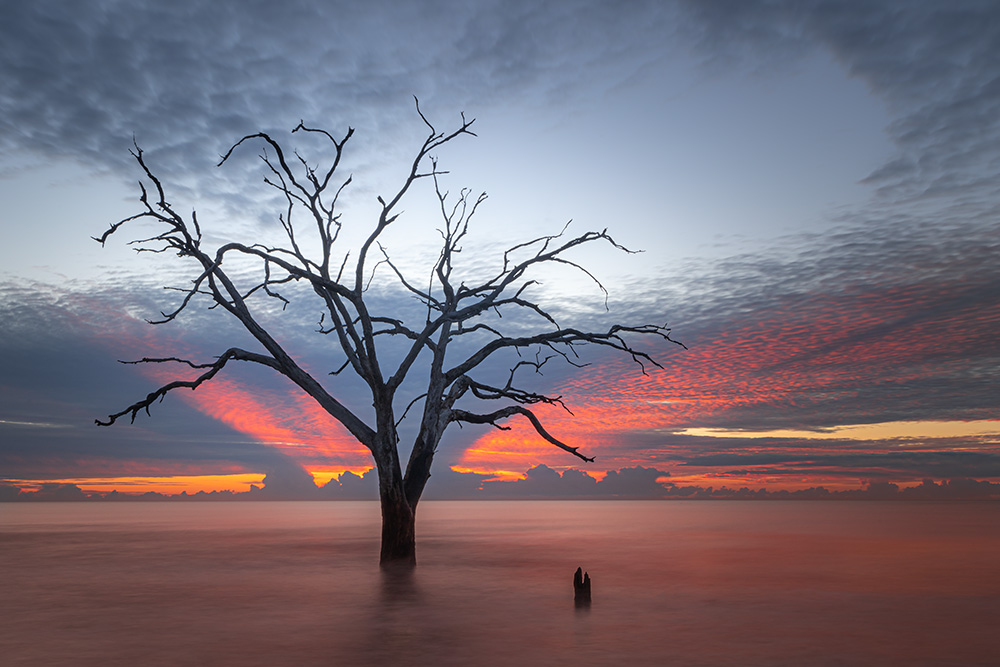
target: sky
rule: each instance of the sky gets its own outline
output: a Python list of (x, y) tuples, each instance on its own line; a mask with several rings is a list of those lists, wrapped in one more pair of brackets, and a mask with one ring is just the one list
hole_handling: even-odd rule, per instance
[[(463, 250), (461, 270), (474, 277), (495, 268), (504, 248), (544, 234), (606, 229), (634, 255), (606, 246), (574, 254), (609, 291), (574, 270), (546, 272), (533, 296), (568, 325), (600, 329), (613, 322), (664, 324), (687, 349), (651, 340), (634, 340), (663, 366), (644, 374), (630, 359), (589, 349), (584, 368), (548, 365), (530, 388), (562, 396), (569, 410), (538, 410), (550, 433), (596, 459), (587, 465), (539, 439), (529, 425), (512, 420), (510, 430), (454, 425), (439, 449), (427, 497), (624, 496), (688, 495), (723, 488), (771, 492), (920, 488), (956, 493), (1000, 483), (1000, 8), (995, 2), (683, 2), (178, 2), (41, 1), (8, 6), (0, 32), (0, 483), (7, 490), (101, 493), (257, 492), (287, 497), (352, 497), (372, 465), (366, 451), (316, 404), (261, 368), (231, 368), (196, 391), (175, 392), (130, 425), (94, 426), (174, 377), (170, 368), (118, 364), (151, 355), (207, 360), (249, 337), (203, 302), (166, 326), (146, 323), (179, 304), (177, 291), (195, 276), (181, 258), (133, 252), (119, 233), (103, 247), (90, 238), (138, 210), (140, 170), (128, 152), (135, 140), (180, 212), (196, 210), (208, 243), (275, 239), (282, 205), (263, 183), (258, 147), (248, 147), (218, 168), (219, 156), (244, 135), (264, 130), (319, 163), (318, 147), (288, 133), (301, 121), (341, 136), (354, 127), (339, 174), (353, 177), (342, 198), (345, 250), (368, 233), (378, 214), (377, 196), (397, 188), (427, 131), (413, 104), (440, 130), (475, 117), (474, 131), (437, 151), (445, 189), (488, 193)], [(422, 275), (439, 250), (433, 191), (425, 184), (406, 195), (404, 214), (384, 242), (406, 275)], [(336, 347), (315, 331), (319, 306), (304, 295), (282, 313), (264, 298), (259, 316), (312, 369), (339, 367)], [(372, 300), (387, 313), (413, 313), (414, 305), (384, 271), (375, 278)], [(334, 393), (364, 414), (363, 388), (338, 375)], [(509, 368), (498, 362), (487, 369), (502, 379)]]

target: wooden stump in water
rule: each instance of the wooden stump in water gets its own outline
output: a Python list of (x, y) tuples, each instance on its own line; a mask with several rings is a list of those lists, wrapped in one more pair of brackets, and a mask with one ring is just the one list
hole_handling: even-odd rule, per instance
[(573, 586), (574, 584), (574, 602), (577, 607), (586, 607), (591, 605), (591, 581), (588, 573), (582, 572), (582, 567), (578, 567), (574, 575)]

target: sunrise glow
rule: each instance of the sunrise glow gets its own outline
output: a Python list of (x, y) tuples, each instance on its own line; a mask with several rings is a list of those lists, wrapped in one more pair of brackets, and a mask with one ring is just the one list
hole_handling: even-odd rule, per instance
[[(119, 477), (97, 478), (68, 478), (44, 480), (48, 484), (73, 484), (86, 493), (109, 493), (113, 491), (129, 495), (140, 495), (148, 492), (170, 495), (185, 493), (191, 495), (201, 492), (227, 491), (241, 493), (249, 491), (252, 485), (260, 486), (264, 478), (264, 474), (246, 473), (238, 474), (210, 475)], [(18, 480), (14, 479), (7, 482), (26, 491), (34, 491), (41, 487), (42, 482), (35, 480)]]
[(749, 439), (774, 438), (791, 438), (807, 440), (839, 440), (846, 439), (855, 440), (912, 439), (958, 437), (995, 436), (1000, 435), (1000, 420), (984, 420), (970, 422), (938, 421), (906, 422), (893, 422), (836, 426), (814, 431), (787, 429), (779, 429), (764, 431), (757, 431), (737, 429), (686, 428), (676, 431), (680, 435), (688, 435), (702, 437), (729, 438), (734, 437)]

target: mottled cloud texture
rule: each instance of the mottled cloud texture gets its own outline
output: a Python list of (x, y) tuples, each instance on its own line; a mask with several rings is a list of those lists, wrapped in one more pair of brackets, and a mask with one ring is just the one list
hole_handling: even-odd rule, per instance
[[(237, 137), (257, 131), (288, 131), (301, 119), (314, 123), (337, 121), (359, 124), (366, 130), (358, 136), (369, 162), (403, 157), (394, 146), (421, 126), (408, 103), (416, 94), (428, 109), (450, 113), (467, 108), (480, 108), (514, 98), (530, 105), (543, 104), (549, 95), (581, 94), (580, 77), (622, 60), (625, 51), (636, 55), (661, 34), (660, 11), (647, 6), (635, 13), (617, 11), (613, 3), (539, 5), (530, 2), (432, 3), (382, 2), (224, 2), (185, 0), (167, 3), (106, 1), (20, 3), (7, 9), (0, 33), (0, 59), (5, 75), (0, 94), (0, 144), (7, 150), (27, 150), (76, 157), (92, 165), (131, 173), (127, 152), (133, 134), (155, 155), (166, 176), (193, 186), (199, 173)], [(233, 172), (233, 198), (241, 197), (234, 186), (246, 182)]]
[[(768, 471), (806, 475), (821, 468), (833, 474), (880, 476), (997, 476), (998, 436), (994, 435), (870, 441), (818, 442), (785, 437), (750, 441), (733, 432), (727, 437), (697, 437), (678, 433), (687, 428), (820, 431), (839, 425), (887, 422), (995, 420), (997, 413), (997, 383), (1000, 276), (996, 261), (1000, 240), (994, 229), (952, 227), (950, 234), (910, 222), (894, 229), (862, 226), (826, 238), (823, 247), (793, 243), (770, 256), (736, 257), (702, 273), (661, 277), (674, 299), (672, 313), (681, 323), (678, 335), (691, 349), (663, 355), (664, 370), (643, 375), (625, 359), (610, 360), (573, 373), (557, 386), (575, 415), (553, 411), (549, 419), (616, 465), (638, 460), (657, 465), (672, 463), (728, 471), (768, 462)], [(466, 452), (463, 463), (471, 469), (487, 467), (487, 452), (513, 446), (529, 435), (524, 431), (491, 435)], [(539, 447), (528, 447), (529, 456), (544, 456)]]
[(611, 2), (549, 3), (518, 2), (422, 3), (213, 2), (186, 0), (165, 4), (105, 1), (19, 3), (7, 8), (0, 36), (4, 82), (0, 90), (0, 135), (4, 148), (74, 156), (99, 167), (129, 168), (126, 149), (135, 133), (174, 176), (204, 172), (203, 156), (221, 153), (233, 138), (249, 132), (292, 128), (300, 119), (353, 119), (389, 147), (416, 121), (404, 102), (415, 93), (431, 108), (448, 110), (518, 103), (538, 106), (555, 97), (586, 103), (596, 81), (608, 89), (665, 61), (679, 48), (693, 48), (708, 69), (751, 69), (768, 66), (820, 49), (829, 53), (852, 75), (863, 80), (895, 116), (888, 131), (900, 152), (866, 178), (894, 200), (956, 194), (983, 203), (974, 193), (994, 192), (1000, 136), (1000, 89), (993, 73), (1000, 68), (998, 9), (991, 2), (909, 2), (905, 4), (840, 1), (630, 3), (627, 8)]
[[(619, 285), (606, 316), (599, 301), (548, 304), (564, 323), (600, 327), (613, 320), (670, 322), (687, 352), (665, 345), (651, 348), (664, 369), (644, 375), (632, 361), (589, 352), (585, 369), (549, 366), (533, 387), (562, 395), (571, 411), (544, 411), (550, 430), (599, 459), (590, 478), (516, 421), (510, 431), (469, 428), (449, 433), (428, 496), (527, 497), (713, 494), (721, 484), (805, 488), (818, 478), (893, 496), (891, 482), (1000, 479), (1000, 432), (840, 438), (839, 426), (893, 422), (977, 422), (1000, 419), (1000, 77), (1000, 6), (992, 2), (502, 2), (134, 2), (13, 2), (0, 22), (0, 167), (5, 175), (48, 161), (71, 160), (100, 175), (132, 183), (137, 173), (127, 154), (135, 135), (177, 196), (219, 212), (209, 238), (241, 230), (235, 212), (274, 220), (264, 191), (252, 149), (219, 171), (213, 165), (235, 138), (259, 130), (285, 133), (300, 120), (360, 128), (351, 153), (361, 199), (407, 156), (423, 129), (412, 108), (413, 94), (435, 119), (465, 109), (495, 118), (528, 117), (556, 129), (578, 107), (610, 121), (578, 142), (594, 149), (635, 120), (609, 103), (618, 89), (666, 85), (665, 68), (681, 60), (705, 80), (782, 72), (810, 58), (829, 58), (885, 107), (890, 155), (857, 178), (871, 195), (864, 203), (835, 207), (822, 230), (775, 239), (763, 250), (654, 269)], [(142, 321), (177, 301), (159, 286), (186, 284), (181, 266), (161, 257), (147, 276), (109, 272), (101, 281), (30, 282), (6, 266), (0, 295), (0, 479), (25, 480), (265, 472), (264, 497), (357, 497), (364, 482), (351, 476), (315, 492), (306, 470), (364, 472), (369, 458), (330, 418), (261, 369), (234, 369), (210, 387), (171, 396), (133, 426), (97, 430), (92, 420), (122, 408), (170, 377), (168, 369), (114, 364), (152, 354), (207, 359), (248, 338), (215, 312), (198, 312), (164, 327), (150, 327)], [(317, 312), (297, 303), (285, 314), (264, 308), (281, 338), (321, 374), (343, 361), (315, 331)], [(338, 375), (338, 394), (364, 415), (364, 393), (356, 382)], [(378, 293), (379, 306), (396, 313), (414, 309), (413, 302), (389, 290)], [(976, 481), (923, 487), (924, 495), (974, 494)], [(48, 486), (46, 493), (69, 497), (76, 486)], [(635, 189), (608, 197), (664, 197)], [(595, 172), (628, 169), (594, 160)], [(502, 378), (507, 366), (498, 362), (485, 370)], [(486, 270), (478, 259), (469, 259), (470, 271)], [(400, 409), (420, 390), (409, 387)]]
[(879, 188), (881, 194), (894, 200), (956, 195), (981, 204), (983, 195), (995, 193), (997, 168), (995, 157), (1000, 149), (1000, 90), (995, 73), (1000, 66), (1000, 24), (994, 2), (863, 2), (818, 0), (811, 2), (685, 2), (699, 49), (709, 62), (721, 67), (759, 58), (773, 58), (772, 64), (819, 47), (827, 49), (850, 74), (861, 79), (887, 104), (894, 117), (888, 131), (900, 153), (864, 179)]
[[(1000, 358), (997, 253), (997, 237), (959, 229), (944, 239), (911, 228), (904, 243), (862, 228), (831, 238), (823, 249), (793, 244), (772, 256), (738, 257), (697, 274), (661, 277), (675, 297), (672, 308), (688, 351), (658, 348), (655, 356), (666, 368), (644, 375), (632, 361), (591, 353), (587, 368), (556, 367), (532, 381), (538, 388), (562, 395), (573, 414), (553, 408), (546, 415), (549, 429), (597, 456), (603, 470), (643, 465), (725, 473), (905, 479), (1000, 476), (997, 436), (811, 441), (785, 436), (748, 440), (735, 431), (724, 437), (683, 434), (689, 428), (820, 431), (841, 425), (882, 422), (990, 420), (997, 414), (995, 369)], [(5, 441), (4, 468), (10, 478), (59, 476), (60, 463), (90, 474), (120, 474), (146, 466), (180, 474), (215, 462), (215, 472), (258, 471), (280, 455), (311, 466), (358, 469), (367, 465), (367, 455), (327, 415), (264, 371), (238, 368), (196, 392), (172, 395), (135, 429), (88, 430), (90, 421), (175, 376), (161, 367), (118, 367), (109, 357), (138, 358), (153, 351), (208, 359), (239, 335), (205, 313), (175, 327), (157, 328), (120, 314), (151, 296), (139, 288), (119, 294), (45, 294), (39, 289), (7, 292), (3, 301), (5, 356), (19, 361), (4, 368), (8, 399), (5, 429), (16, 437)], [(569, 461), (516, 421), (512, 432), (468, 428), (452, 433), (444, 454), (464, 470), (522, 472), (540, 461), (563, 469)], [(309, 358), (332, 367), (324, 336), (309, 333), (314, 327), (289, 315), (288, 340)], [(654, 304), (635, 302), (636, 317), (653, 316)], [(44, 442), (47, 464), (31, 455)], [(492, 368), (495, 378), (506, 375), (502, 367)], [(356, 387), (345, 396), (364, 396)]]

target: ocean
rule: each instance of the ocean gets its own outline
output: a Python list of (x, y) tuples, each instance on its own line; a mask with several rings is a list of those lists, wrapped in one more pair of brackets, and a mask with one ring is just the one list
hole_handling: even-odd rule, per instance
[[(409, 665), (1000, 665), (1000, 502), (726, 501), (426, 501), (418, 511), (418, 567), (411, 575), (383, 574), (378, 567), (379, 508), (374, 502), (183, 502), (0, 503), (0, 665), (140, 666)], [(572, 579), (577, 566), (591, 574), (593, 593), (591, 607), (574, 606)]]

